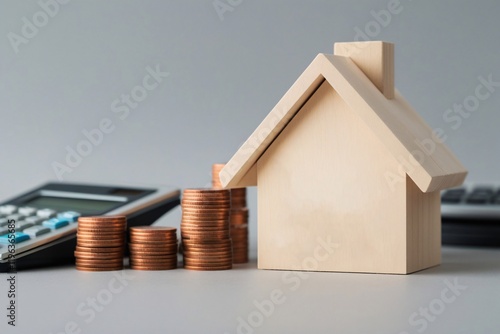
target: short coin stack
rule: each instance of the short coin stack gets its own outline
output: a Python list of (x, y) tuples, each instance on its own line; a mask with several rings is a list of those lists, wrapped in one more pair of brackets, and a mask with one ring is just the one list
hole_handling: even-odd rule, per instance
[(195, 270), (224, 270), (232, 268), (232, 245), (230, 237), (229, 226), (230, 194), (228, 190), (204, 189), (185, 189), (183, 193), (182, 206), (182, 220), (181, 225), (182, 247), (184, 263), (184, 268)]
[(139, 226), (130, 228), (130, 240), (129, 244), (130, 256), (130, 263), (131, 269), (142, 270), (167, 270), (177, 268), (177, 252), (178, 244), (176, 228), (159, 226)]
[(127, 221), (125, 216), (98, 216), (94, 217), (78, 217), (77, 240), (77, 245), (74, 253), (76, 260), (76, 269), (84, 271), (104, 271), (119, 270), (123, 269), (123, 262), (125, 239), (125, 232), (127, 225)]
[[(230, 228), (233, 245), (233, 263), (248, 263), (248, 250), (249, 246), (248, 233), (248, 224), (249, 212), (247, 207), (246, 194), (246, 188), (236, 188), (230, 190), (231, 194)], [(226, 164), (214, 164), (212, 167), (212, 186), (214, 189), (218, 189), (222, 188), (219, 173)]]

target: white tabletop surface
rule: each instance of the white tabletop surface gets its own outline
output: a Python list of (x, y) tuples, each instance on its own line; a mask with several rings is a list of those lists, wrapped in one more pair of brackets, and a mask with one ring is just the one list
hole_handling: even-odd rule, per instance
[[(500, 329), (500, 249), (485, 249), (458, 247), (443, 247), (442, 262), (440, 266), (409, 275), (395, 275), (301, 272), (262, 270), (256, 268), (255, 238), (252, 243), (252, 261), (244, 265), (235, 265), (232, 271), (200, 272), (181, 269), (158, 272), (135, 271), (128, 269), (117, 272), (90, 273), (77, 271), (71, 266), (23, 271), (18, 273), (17, 327), (7, 326), (4, 315), (0, 325), (0, 333), (142, 333), (373, 333), (498, 333)], [(1, 279), (0, 292), (3, 314), (7, 301), (7, 281)], [(178, 211), (161, 219), (160, 224), (175, 225), (178, 220)]]

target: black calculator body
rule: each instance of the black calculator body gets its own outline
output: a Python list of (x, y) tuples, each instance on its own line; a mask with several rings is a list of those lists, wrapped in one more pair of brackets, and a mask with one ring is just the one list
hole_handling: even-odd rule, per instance
[(127, 226), (150, 225), (168, 211), (180, 203), (180, 190), (172, 187), (88, 185), (57, 182), (51, 182), (6, 201), (0, 204), (0, 272), (4, 272), (51, 265), (57, 265), (74, 262), (74, 253), (76, 242), (77, 221), (79, 216), (112, 215), (123, 215), (127, 217)]
[(461, 187), (444, 191), (441, 196), (442, 226), (442, 242), (446, 245), (456, 245), (490, 247), (500, 247), (500, 186), (496, 185), (485, 185), (467, 184)]

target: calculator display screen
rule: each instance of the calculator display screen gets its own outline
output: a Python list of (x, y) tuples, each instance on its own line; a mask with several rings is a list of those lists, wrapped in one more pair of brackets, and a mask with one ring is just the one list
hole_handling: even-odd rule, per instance
[(68, 211), (75, 211), (85, 215), (103, 213), (107, 212), (116, 207), (124, 203), (114, 201), (100, 200), (61, 197), (39, 196), (27, 201), (24, 205), (41, 209), (46, 208), (55, 210), (59, 212)]

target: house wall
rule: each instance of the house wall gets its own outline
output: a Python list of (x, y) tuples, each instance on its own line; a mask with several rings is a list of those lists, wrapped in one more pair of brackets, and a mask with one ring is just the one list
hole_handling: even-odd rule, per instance
[(406, 273), (406, 217), (406, 178), (390, 183), (387, 179), (389, 173), (396, 176), (398, 164), (365, 124), (354, 114), (336, 92), (325, 81), (258, 161), (258, 267), (265, 269), (292, 269), (326, 271)]
[(413, 272), (437, 265), (441, 262), (441, 227), (440, 196), (440, 192), (425, 193), (421, 192), (414, 182), (407, 175), (406, 179), (407, 189), (407, 252), (408, 256), (407, 265), (407, 272)]

